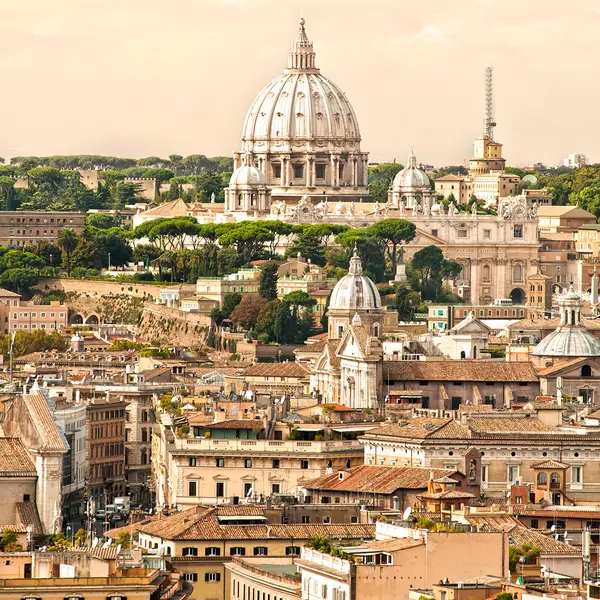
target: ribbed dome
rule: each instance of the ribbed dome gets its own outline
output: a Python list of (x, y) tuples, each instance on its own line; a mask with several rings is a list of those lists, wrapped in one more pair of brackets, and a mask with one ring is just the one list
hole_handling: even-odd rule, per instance
[(411, 151), (405, 168), (398, 172), (394, 179), (393, 184), (393, 188), (416, 189), (430, 189), (430, 181), (428, 176), (423, 171), (418, 168), (415, 154)]
[(540, 341), (532, 355), (541, 356), (579, 357), (594, 356), (600, 356), (600, 340), (584, 328), (568, 328), (559, 328)]
[(380, 295), (373, 282), (363, 274), (361, 261), (355, 248), (354, 253), (350, 261), (349, 273), (338, 281), (331, 294), (329, 308), (339, 310), (362, 309), (377, 309), (381, 308), (381, 300)]
[(230, 186), (260, 185), (265, 184), (265, 178), (262, 172), (257, 167), (245, 165), (240, 167), (234, 171), (230, 179)]
[(262, 141), (261, 147), (267, 141), (276, 146), (281, 140), (302, 138), (354, 140), (360, 142), (360, 133), (357, 119), (353, 109), (343, 92), (332, 82), (321, 74), (315, 66), (315, 57), (312, 44), (307, 38), (302, 18), (297, 38), (289, 57), (288, 68), (279, 76), (266, 85), (253, 102), (247, 114), (242, 133), (243, 142)]
[(581, 312), (584, 302), (580, 295), (575, 292), (572, 285), (557, 300), (560, 309), (561, 319), (560, 324), (556, 330), (540, 341), (532, 354), (536, 356), (549, 357), (577, 357), (600, 356), (600, 341), (583, 326), (581, 320)]

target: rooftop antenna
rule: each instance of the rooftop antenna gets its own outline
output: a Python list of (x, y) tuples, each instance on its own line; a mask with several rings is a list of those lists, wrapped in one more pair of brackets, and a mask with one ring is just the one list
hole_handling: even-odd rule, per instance
[(493, 115), (493, 67), (487, 67), (485, 71), (485, 102), (486, 106), (485, 127), (485, 135), (493, 140), (493, 130), (496, 125)]

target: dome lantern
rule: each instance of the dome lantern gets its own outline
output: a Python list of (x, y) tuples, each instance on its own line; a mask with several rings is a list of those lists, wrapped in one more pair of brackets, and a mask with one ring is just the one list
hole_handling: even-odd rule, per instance
[(307, 37), (305, 29), (305, 21), (302, 17), (299, 22), (299, 31), (288, 59), (288, 71), (292, 70), (308, 72), (316, 72), (320, 71), (315, 66), (315, 55), (312, 43)]

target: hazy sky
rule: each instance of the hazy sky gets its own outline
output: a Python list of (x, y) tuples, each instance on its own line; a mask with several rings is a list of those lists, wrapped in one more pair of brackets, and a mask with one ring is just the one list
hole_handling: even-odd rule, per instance
[(237, 146), (246, 111), (258, 91), (285, 67), (290, 44), (296, 36), (298, 16), (303, 13), (309, 38), (314, 42), (318, 67), (345, 91), (358, 116), (365, 150), (370, 151), (372, 162), (397, 158), (402, 163), (412, 145), (420, 161), (436, 164), (458, 164), (470, 156), (472, 139), (481, 132), (484, 113), (483, 82), (485, 65), (494, 65), (496, 138), (503, 143), (509, 164), (558, 163), (569, 152), (585, 152), (591, 160), (600, 160), (600, 120), (597, 113), (600, 97), (600, 1), (587, 0), (299, 0), (2, 0), (0, 19), (0, 63), (1, 97), (0, 156), (93, 153), (135, 157), (177, 154), (229, 155)]

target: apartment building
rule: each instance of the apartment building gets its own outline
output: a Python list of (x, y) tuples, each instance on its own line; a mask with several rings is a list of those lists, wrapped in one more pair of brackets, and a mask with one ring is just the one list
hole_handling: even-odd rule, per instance
[(0, 245), (12, 247), (22, 247), (44, 242), (56, 243), (62, 230), (68, 228), (72, 229), (77, 233), (83, 232), (85, 225), (86, 213), (70, 212), (4, 211), (0, 215)]

